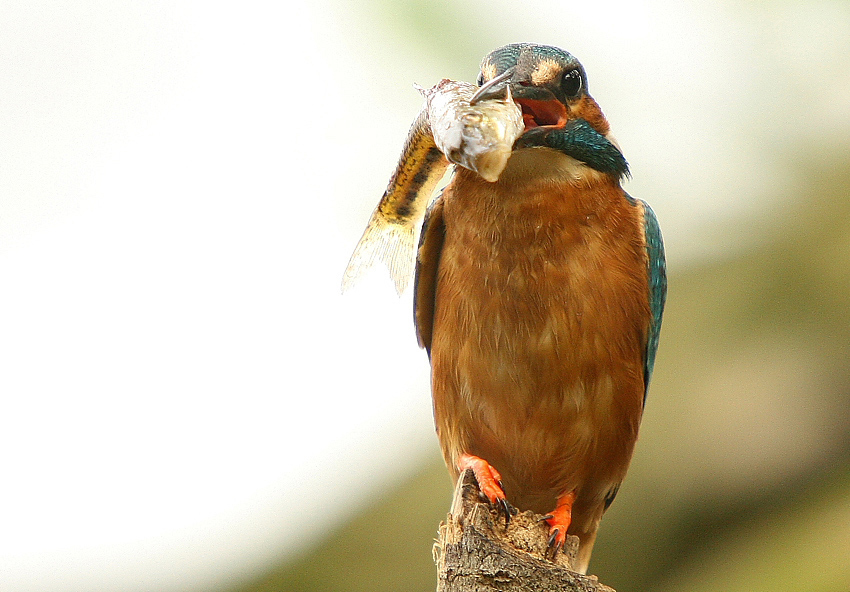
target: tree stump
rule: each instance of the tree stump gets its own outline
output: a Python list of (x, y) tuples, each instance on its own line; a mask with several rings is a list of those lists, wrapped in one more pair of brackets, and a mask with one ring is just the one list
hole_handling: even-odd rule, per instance
[(559, 552), (554, 561), (547, 558), (548, 526), (541, 516), (528, 511), (512, 516), (509, 525), (505, 528), (505, 518), (483, 500), (472, 470), (467, 470), (458, 481), (450, 513), (439, 529), (439, 537), (434, 546), (434, 557), (438, 573), (437, 592), (538, 592), (551, 591), (580, 592), (615, 592), (610, 588), (601, 584), (595, 576), (586, 576), (570, 570), (577, 552), (579, 538), (568, 535), (564, 553)]

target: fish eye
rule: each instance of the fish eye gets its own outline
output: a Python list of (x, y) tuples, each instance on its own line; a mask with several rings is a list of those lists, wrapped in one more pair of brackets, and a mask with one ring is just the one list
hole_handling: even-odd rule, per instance
[(482, 71), (481, 73), (479, 73), (477, 80), (477, 84), (480, 88), (483, 85), (484, 81), (484, 75)]
[(563, 77), (561, 84), (562, 90), (567, 97), (575, 97), (582, 91), (582, 79), (580, 71), (577, 69), (573, 69), (566, 72)]

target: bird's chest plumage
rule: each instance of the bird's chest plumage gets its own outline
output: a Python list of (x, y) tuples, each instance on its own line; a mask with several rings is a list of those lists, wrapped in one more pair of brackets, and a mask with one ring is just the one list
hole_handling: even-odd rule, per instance
[(627, 468), (639, 424), (643, 397), (643, 360), (648, 320), (646, 263), (639, 209), (625, 198), (618, 184), (599, 174), (581, 182), (566, 175), (527, 181), (511, 178), (509, 168), (506, 181), (492, 184), (460, 172), (444, 195), (445, 236), (437, 278), (432, 354), (434, 404), (438, 430), (447, 460), (464, 451), (484, 457), (502, 472), (507, 492), (522, 491), (518, 506), (544, 512), (565, 488), (580, 488), (590, 483), (619, 482)]

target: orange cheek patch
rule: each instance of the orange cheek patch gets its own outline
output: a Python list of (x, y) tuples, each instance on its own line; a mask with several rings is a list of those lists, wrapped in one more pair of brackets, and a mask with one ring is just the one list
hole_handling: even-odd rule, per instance
[(571, 105), (571, 110), (576, 117), (584, 119), (598, 132), (602, 135), (606, 135), (610, 131), (610, 127), (601, 109), (594, 99), (588, 96), (584, 96), (581, 100), (576, 103)]

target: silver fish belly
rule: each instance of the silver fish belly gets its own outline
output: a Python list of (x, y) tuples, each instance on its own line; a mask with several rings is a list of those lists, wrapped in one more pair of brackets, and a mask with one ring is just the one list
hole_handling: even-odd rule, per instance
[(474, 171), (489, 182), (497, 181), (509, 158), (515, 141), (525, 130), (520, 107), (512, 100), (508, 90), (505, 99), (493, 99), (470, 104), (470, 100), (479, 88), (469, 83), (445, 79), (430, 89), (419, 89), (426, 99), (426, 106), (435, 143), (449, 161)]

